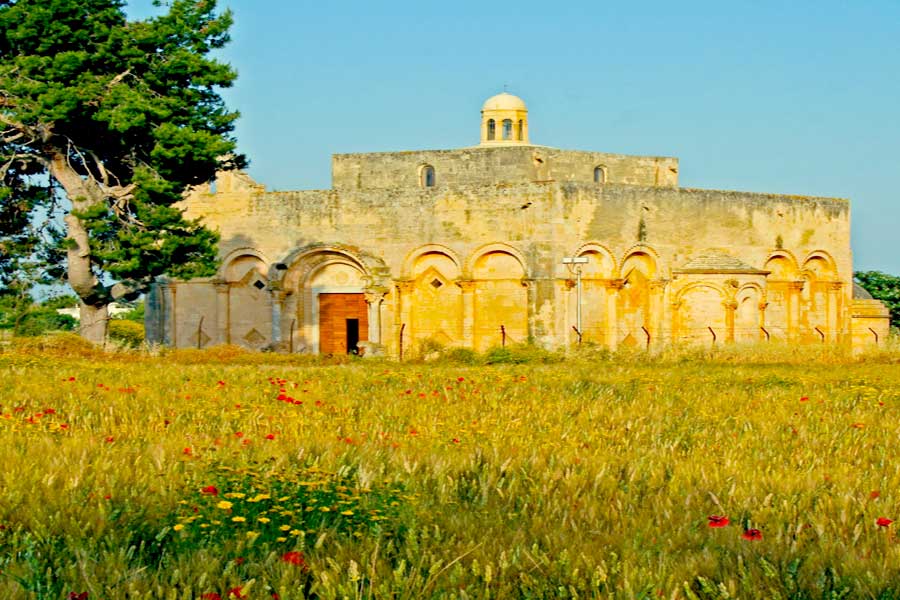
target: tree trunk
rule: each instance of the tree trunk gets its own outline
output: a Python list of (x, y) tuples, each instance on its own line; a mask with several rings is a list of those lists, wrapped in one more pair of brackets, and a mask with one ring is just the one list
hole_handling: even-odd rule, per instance
[(108, 304), (94, 305), (87, 304), (82, 301), (79, 306), (80, 310), (80, 326), (79, 333), (83, 338), (92, 343), (99, 345), (103, 345), (106, 340), (108, 325)]
[[(80, 299), (80, 336), (93, 343), (104, 344), (106, 339), (109, 293), (107, 289), (99, 280), (93, 271), (89, 236), (82, 220), (70, 213), (63, 218), (66, 225), (66, 237), (71, 245), (67, 250), (67, 279), (70, 286)], [(84, 210), (104, 201), (104, 196), (94, 181), (84, 179), (70, 166), (63, 154), (58, 154), (51, 159), (49, 166), (51, 174), (62, 186), (72, 204), (72, 210)]]

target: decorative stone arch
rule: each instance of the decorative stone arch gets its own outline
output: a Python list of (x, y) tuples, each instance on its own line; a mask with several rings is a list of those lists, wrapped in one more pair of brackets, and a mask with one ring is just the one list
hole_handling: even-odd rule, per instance
[(624, 271), (628, 259), (639, 254), (643, 254), (647, 256), (651, 259), (653, 268), (653, 273), (648, 274), (650, 280), (661, 271), (660, 256), (656, 250), (650, 246), (645, 244), (638, 244), (626, 250), (619, 264), (620, 274), (622, 278), (627, 278), (629, 273)]
[(811, 273), (809, 268), (808, 270), (808, 265), (814, 261), (823, 261), (830, 277), (826, 278), (821, 278), (817, 272), (813, 272), (816, 279), (827, 280), (838, 280), (838, 272), (835, 259), (826, 251), (822, 250), (816, 250), (809, 253), (803, 262), (801, 274)]
[(324, 260), (330, 260), (335, 261), (340, 257), (357, 268), (368, 278), (370, 286), (387, 286), (390, 278), (389, 270), (382, 259), (354, 248), (338, 244), (312, 244), (295, 250), (290, 253), (281, 262), (274, 264), (270, 270), (270, 281), (278, 283), (281, 288), (289, 291), (298, 284), (307, 280), (310, 270), (316, 268), (319, 263)]
[(530, 272), (527, 261), (522, 253), (514, 247), (504, 243), (490, 243), (477, 248), (469, 257), (466, 262), (463, 270), (463, 274), (465, 278), (471, 279), (475, 270), (475, 267), (479, 259), (491, 253), (505, 253), (514, 257), (519, 263), (524, 274), (524, 279), (530, 279)]
[(798, 320), (801, 341), (812, 342), (821, 342), (836, 341), (839, 333), (839, 316), (846, 301), (842, 296), (842, 287), (834, 258), (825, 250), (814, 250), (807, 255), (803, 262), (799, 275), (804, 284), (799, 296), (800, 312)]
[(795, 280), (799, 275), (800, 270), (798, 261), (793, 253), (787, 250), (781, 249), (769, 253), (764, 264), (764, 269), (770, 271), (777, 272), (777, 269), (770, 269), (771, 262), (781, 260), (786, 261), (791, 274), (786, 280)]
[[(716, 283), (709, 281), (695, 281), (687, 284), (675, 293), (673, 304), (673, 338), (688, 343), (718, 343), (734, 341), (734, 313), (736, 306), (734, 299), (726, 289)], [(703, 293), (712, 291), (715, 295), (712, 300), (703, 297)], [(699, 293), (700, 297), (692, 300), (691, 296)]]
[(400, 325), (404, 326), (404, 347), (409, 348), (420, 348), (429, 343), (453, 346), (464, 342), (462, 288), (460, 284), (462, 273), (462, 264), (454, 250), (440, 244), (426, 244), (411, 251), (404, 260), (398, 290), (400, 309)]
[(449, 258), (454, 264), (461, 274), (463, 271), (463, 265), (456, 252), (448, 247), (437, 244), (429, 244), (419, 247), (410, 252), (405, 258), (401, 272), (401, 279), (412, 279), (415, 265), (418, 259), (427, 254), (442, 254)]
[[(270, 271), (273, 278), (270, 286), (278, 291), (279, 305), (273, 317), (282, 340), (287, 340), (291, 349), (312, 352), (341, 352), (353, 349), (348, 346), (342, 350), (330, 348), (331, 344), (345, 333), (332, 331), (331, 325), (343, 324), (347, 318), (358, 323), (357, 340), (360, 344), (381, 342), (381, 304), (390, 283), (389, 270), (383, 260), (353, 247), (337, 244), (312, 244), (295, 250), (288, 254), (283, 261), (274, 265)], [(337, 268), (323, 280), (316, 279), (328, 270)]]
[[(770, 335), (765, 326), (765, 311), (767, 307), (767, 291), (765, 287), (755, 282), (748, 282), (739, 287), (734, 294), (735, 320), (734, 318), (735, 341), (742, 342), (756, 342), (764, 340)], [(755, 299), (755, 307), (753, 303)]]
[(720, 286), (708, 281), (699, 281), (690, 283), (679, 289), (675, 295), (674, 302), (679, 303), (683, 302), (684, 296), (689, 292), (698, 288), (708, 288), (717, 292), (723, 302), (727, 301), (729, 297), (728, 293)]
[[(262, 252), (252, 247), (240, 247), (229, 252), (222, 260), (216, 277), (222, 281), (228, 281), (228, 276), (229, 268), (238, 260), (245, 257), (252, 257), (258, 259), (265, 267), (271, 264), (267, 256)], [(262, 273), (263, 276), (269, 278), (266, 273)]]
[[(264, 253), (252, 247), (240, 247), (229, 252), (222, 261), (219, 271), (218, 281), (215, 285), (216, 293), (216, 301), (214, 334), (201, 336), (198, 329), (198, 336), (219, 343), (234, 343), (256, 349), (261, 349), (270, 343), (272, 338), (272, 323), (270, 317), (272, 308), (271, 295), (271, 281), (268, 274), (270, 261)], [(239, 268), (237, 264), (247, 260), (258, 263), (245, 271)], [(204, 322), (204, 329), (212, 331), (210, 319)], [(206, 345), (202, 339), (196, 339), (197, 346)]]
[(609, 248), (602, 244), (595, 242), (588, 242), (579, 247), (576, 251), (573, 256), (579, 257), (591, 253), (595, 253), (609, 260), (611, 268), (607, 276), (610, 278), (615, 278), (618, 274), (618, 265), (616, 260)]

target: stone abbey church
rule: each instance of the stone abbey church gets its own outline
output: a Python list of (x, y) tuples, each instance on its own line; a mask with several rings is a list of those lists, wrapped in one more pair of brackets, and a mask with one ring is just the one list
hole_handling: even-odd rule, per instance
[(221, 173), (214, 186), (194, 189), (184, 202), (186, 214), (221, 232), (221, 266), (215, 278), (159, 282), (148, 297), (147, 338), (181, 348), (223, 344), (306, 353), (384, 352), (395, 357), (431, 343), (483, 350), (497, 345), (530, 342), (553, 349), (581, 342), (610, 347), (652, 348), (675, 343), (708, 344), (757, 343), (780, 339), (793, 343), (830, 343), (859, 348), (879, 343), (888, 333), (888, 311), (852, 283), (849, 202), (839, 199), (679, 188), (677, 159), (563, 150), (530, 143), (527, 106), (517, 97), (504, 92), (487, 100), (482, 108), (480, 145), (461, 149), (335, 155), (332, 160), (332, 190), (270, 192), (241, 172)]

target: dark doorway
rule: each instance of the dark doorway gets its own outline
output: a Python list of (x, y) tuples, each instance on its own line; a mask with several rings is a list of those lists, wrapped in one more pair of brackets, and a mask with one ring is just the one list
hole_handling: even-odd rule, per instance
[(359, 319), (346, 319), (346, 342), (347, 352), (350, 354), (358, 354), (358, 350), (357, 346), (359, 341)]

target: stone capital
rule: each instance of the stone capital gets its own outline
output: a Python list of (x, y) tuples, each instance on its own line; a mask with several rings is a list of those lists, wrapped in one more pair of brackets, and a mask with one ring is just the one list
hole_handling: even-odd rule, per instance
[(373, 305), (380, 306), (384, 299), (388, 291), (378, 288), (369, 288), (364, 291), (364, 299), (368, 305)]
[(738, 307), (738, 303), (732, 300), (727, 300), (722, 303), (726, 310), (730, 310), (735, 311)]
[(765, 311), (769, 304), (768, 302), (759, 302), (758, 307), (759, 310), (761, 311)]
[(402, 294), (411, 294), (415, 286), (415, 280), (399, 280), (395, 282), (397, 290)]
[(606, 285), (607, 289), (615, 290), (619, 290), (623, 288), (625, 283), (625, 279), (611, 279), (606, 281), (605, 285)]
[(460, 279), (453, 282), (461, 289), (463, 293), (469, 293), (474, 291), (476, 286), (476, 281), (468, 279)]
[(806, 281), (790, 281), (787, 286), (789, 290), (798, 291), (798, 292), (803, 290)]

